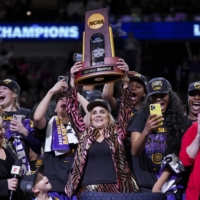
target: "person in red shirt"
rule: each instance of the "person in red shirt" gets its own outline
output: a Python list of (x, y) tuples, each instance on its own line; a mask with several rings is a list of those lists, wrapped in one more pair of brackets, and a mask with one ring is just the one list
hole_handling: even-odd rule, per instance
[(199, 173), (200, 165), (200, 118), (200, 114), (198, 114), (198, 118), (197, 122), (194, 122), (191, 127), (187, 130), (182, 139), (182, 142), (180, 154), (180, 158), (184, 166), (191, 166), (190, 176), (189, 177), (189, 181), (187, 185), (186, 194), (186, 199), (189, 200), (196, 200), (200, 199), (200, 171)]

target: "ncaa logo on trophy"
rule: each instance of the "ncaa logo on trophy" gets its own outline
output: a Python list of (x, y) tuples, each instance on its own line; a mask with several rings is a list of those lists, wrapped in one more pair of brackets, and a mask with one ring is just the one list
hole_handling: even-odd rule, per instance
[(118, 61), (118, 57), (115, 57), (112, 29), (109, 25), (108, 10), (105, 8), (99, 9), (86, 12), (85, 17), (85, 30), (83, 34), (83, 45), (82, 56), (79, 54), (75, 54), (75, 60), (79, 60), (81, 58), (82, 63), (83, 67), (80, 71), (75, 74), (75, 84), (82, 85), (100, 85), (105, 83), (114, 82), (120, 80), (124, 77), (124, 72), (117, 68), (116, 62)]

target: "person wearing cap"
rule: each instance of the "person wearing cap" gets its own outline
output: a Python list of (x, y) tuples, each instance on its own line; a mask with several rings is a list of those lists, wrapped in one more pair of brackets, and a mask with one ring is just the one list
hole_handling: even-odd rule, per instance
[[(78, 136), (73, 129), (68, 116), (66, 109), (66, 102), (68, 94), (67, 87), (68, 89), (68, 85), (65, 81), (65, 78), (59, 81), (48, 91), (46, 95), (38, 105), (34, 114), (34, 123), (38, 130), (38, 137), (41, 141), (43, 145), (44, 151), (44, 155), (37, 161), (42, 163), (45, 165), (44, 174), (50, 181), (52, 188), (49, 192), (50, 195), (59, 199), (66, 200), (73, 200), (77, 198), (75, 196), (69, 197), (65, 194), (64, 190), (65, 186), (74, 158), (75, 153), (77, 148), (78, 140)], [(56, 114), (49, 119), (45, 117), (48, 108), (49, 102), (55, 95), (56, 102), (56, 106), (55, 110)]]
[[(130, 86), (132, 90), (132, 99), (134, 106), (132, 113), (132, 116), (140, 109), (141, 105), (145, 98), (148, 92), (147, 89), (147, 82), (146, 77), (141, 74), (138, 73), (133, 71), (129, 71), (128, 74), (128, 78), (123, 80), (126, 81), (130, 84)], [(103, 88), (102, 97), (103, 99), (108, 101), (111, 107), (114, 118), (117, 119), (119, 111), (120, 105), (120, 99), (116, 99), (114, 96), (114, 83), (107, 83)], [(127, 65), (124, 60), (124, 59), (119, 58), (117, 64), (122, 66), (124, 65)]]
[(182, 162), (186, 167), (190, 167), (189, 176), (189, 180), (187, 184), (186, 191), (186, 199), (189, 200), (199, 200), (200, 196), (200, 175), (199, 171), (200, 161), (200, 112), (198, 115), (197, 121), (192, 123), (192, 124), (187, 130), (184, 134), (183, 138), (182, 139), (180, 154), (179, 155)]
[(5, 128), (6, 134), (5, 132), (5, 137), (12, 145), (17, 154), (18, 158), (22, 159), (22, 166), (24, 173), (29, 170), (35, 168), (35, 163), (38, 156), (41, 152), (41, 144), (39, 140), (35, 136), (35, 131), (32, 116), (33, 115), (31, 110), (26, 108), (21, 108), (18, 102), (18, 100), (20, 93), (20, 86), (14, 80), (8, 79), (4, 79), (6, 80), (0, 81), (0, 105), (3, 110), (3, 124)]
[[(68, 98), (67, 101), (67, 108), (68, 115), (80, 136), (80, 138), (74, 162), (65, 189), (66, 195), (71, 196), (77, 193), (79, 195), (84, 192), (96, 192), (119, 193), (139, 192), (140, 190), (130, 169), (126, 160), (124, 152), (123, 140), (126, 134), (126, 125), (132, 109), (131, 92), (126, 82), (124, 82), (122, 91), (123, 95), (119, 117), (117, 122), (115, 122), (111, 114), (111, 108), (108, 102), (102, 99), (97, 99), (91, 102), (87, 105), (87, 109), (90, 113), (90, 121), (89, 126), (85, 124), (79, 112), (77, 100), (77, 89), (74, 84), (74, 74), (82, 68), (82, 64), (77, 61), (71, 69), (71, 79)], [(128, 66), (119, 66), (119, 70), (128, 71)]]
[[(180, 149), (183, 126), (183, 115), (181, 102), (175, 92), (172, 91), (171, 85), (164, 77), (158, 77), (150, 80), (148, 83), (148, 95), (143, 106), (137, 114), (129, 128), (128, 131), (131, 131), (131, 138), (132, 154), (136, 157), (133, 168), (139, 185), (143, 192), (163, 192), (167, 194), (167, 198), (176, 198), (172, 191), (178, 191), (178, 186), (174, 184), (173, 189), (165, 187), (170, 179), (175, 183), (179, 178), (176, 173), (184, 171), (184, 168), (177, 156), (178, 156)], [(162, 115), (150, 114), (149, 108), (150, 104), (160, 104)], [(174, 166), (166, 161), (175, 160), (178, 167), (175, 165), (179, 170), (178, 172), (172, 167)], [(162, 126), (158, 124), (163, 123)], [(168, 194), (168, 192), (173, 194)]]
[[(193, 123), (197, 121), (198, 117), (198, 115), (200, 112), (200, 81), (197, 81), (192, 83), (188, 86), (188, 90), (187, 95), (188, 96), (187, 100), (186, 111), (184, 117), (185, 122), (184, 125), (184, 135), (186, 134), (183, 139), (182, 145), (182, 151), (181, 149), (180, 156), (181, 154), (180, 158), (185, 166), (186, 168), (186, 172), (185, 170), (183, 178), (181, 181), (186, 189), (186, 194), (186, 196), (188, 192), (187, 191), (190, 191), (187, 188), (188, 183), (189, 179), (191, 183), (190, 177), (190, 174), (193, 167), (193, 163), (192, 163), (188, 165), (187, 163), (188, 155), (185, 156), (185, 154), (188, 154), (183, 149), (186, 149), (187, 146), (189, 146), (189, 144), (186, 146), (188, 135), (191, 132), (188, 130), (192, 125)], [(192, 138), (193, 140), (195, 135), (195, 134), (191, 134)], [(185, 163), (186, 161), (186, 165)]]
[(14, 165), (17, 158), (16, 154), (14, 153), (6, 141), (4, 137), (5, 131), (2, 122), (3, 122), (2, 115), (2, 110), (0, 107), (0, 199), (3, 200), (8, 200), (9, 198), (10, 191), (16, 191), (14, 196), (16, 200), (20, 200), (20, 194), (18, 190), (17, 192), (18, 181), (17, 179), (12, 177), (11, 175), (11, 171), (12, 165)]
[(185, 130), (191, 126), (193, 122), (195, 122), (197, 119), (198, 115), (200, 112), (200, 81), (197, 81), (192, 83), (188, 86), (188, 90), (187, 95), (188, 95), (186, 108), (185, 119), (186, 120), (185, 125), (186, 125)]
[(131, 153), (131, 135), (129, 130), (128, 132), (129, 127), (136, 116), (138, 111), (140, 110), (142, 103), (145, 99), (147, 94), (148, 94), (147, 87), (147, 80), (145, 76), (136, 72), (130, 71), (128, 73), (128, 79), (126, 80), (130, 85), (132, 89), (132, 99), (134, 103), (134, 107), (133, 107), (131, 115), (131, 119), (129, 121), (127, 128), (127, 136), (125, 142), (124, 140), (124, 144), (126, 149), (126, 156), (130, 167), (133, 172), (134, 172), (133, 166), (135, 162), (135, 158)]
[[(81, 114), (86, 124), (89, 122), (90, 115), (88, 111), (87, 110), (87, 104), (97, 99), (103, 99), (109, 102), (111, 106), (111, 113), (115, 120), (116, 119), (117, 119), (119, 111), (120, 105), (120, 99), (115, 99), (112, 95), (114, 92), (114, 83), (109, 83), (111, 84), (105, 84), (103, 88), (104, 88), (102, 93), (98, 90), (94, 90), (94, 86), (85, 86), (84, 85), (82, 94), (81, 96), (78, 92), (78, 100), (80, 104)], [(127, 66), (128, 67), (124, 60), (120, 58), (116, 64), (123, 66)]]
[(57, 198), (51, 197), (48, 193), (51, 189), (52, 188), (51, 184), (46, 176), (43, 176), (44, 166), (43, 164), (39, 166), (37, 170), (33, 171), (27, 171), (26, 174), (24, 174), (20, 182), (20, 188), (23, 192), (25, 194), (30, 196), (34, 196), (36, 198), (32, 198), (32, 200), (58, 200)]

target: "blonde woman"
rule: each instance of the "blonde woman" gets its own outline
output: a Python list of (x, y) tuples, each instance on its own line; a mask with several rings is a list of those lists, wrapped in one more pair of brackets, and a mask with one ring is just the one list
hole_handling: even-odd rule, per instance
[[(71, 122), (80, 138), (74, 162), (65, 190), (66, 194), (70, 196), (78, 193), (78, 195), (84, 192), (95, 192), (118, 193), (124, 193), (139, 192), (140, 190), (133, 175), (130, 170), (127, 163), (124, 152), (123, 140), (125, 139), (126, 131), (126, 126), (132, 109), (131, 92), (126, 82), (124, 82), (122, 90), (123, 95), (122, 100), (120, 114), (117, 122), (115, 122), (111, 114), (111, 108), (108, 102), (101, 99), (97, 99), (87, 105), (87, 109), (90, 114), (89, 121), (89, 125), (85, 124), (79, 112), (77, 98), (77, 91), (74, 85), (74, 73), (78, 71), (82, 68), (82, 64), (78, 61), (71, 69), (71, 86), (69, 89), (66, 109)], [(128, 65), (124, 65), (122, 66), (117, 66), (124, 71), (128, 71)]]
[(3, 119), (3, 123), (5, 130), (5, 137), (13, 146), (17, 154), (17, 158), (22, 159), (22, 166), (25, 172), (31, 169), (35, 170), (35, 162), (37, 159), (37, 155), (40, 154), (41, 149), (41, 145), (39, 141), (34, 137), (35, 131), (33, 124), (32, 117), (32, 111), (28, 109), (24, 108), (20, 108), (19, 105), (18, 100), (20, 92), (20, 86), (15, 81), (8, 79), (4, 79), (6, 80), (0, 81), (0, 105), (4, 113), (2, 117)]

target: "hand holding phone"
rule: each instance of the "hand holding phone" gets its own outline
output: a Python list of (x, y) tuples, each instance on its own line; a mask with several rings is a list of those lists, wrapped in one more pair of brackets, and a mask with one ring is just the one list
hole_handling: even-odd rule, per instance
[[(26, 137), (28, 136), (29, 132), (25, 127), (22, 122), (22, 121), (25, 117), (24, 115), (16, 114), (14, 114), (12, 119), (14, 119), (10, 121), (10, 127), (9, 127), (12, 132), (18, 133)], [(19, 122), (16, 122), (17, 121)]]
[[(151, 114), (155, 114), (159, 116), (162, 116), (162, 113), (160, 104), (151, 104), (149, 105), (150, 113)], [(158, 124), (159, 126), (163, 125), (163, 122), (161, 122)]]
[[(69, 79), (68, 76), (59, 76), (58, 78), (58, 82), (59, 81), (63, 79), (65, 79), (65, 81), (67, 84)], [(67, 90), (64, 86), (63, 89), (65, 92)]]

